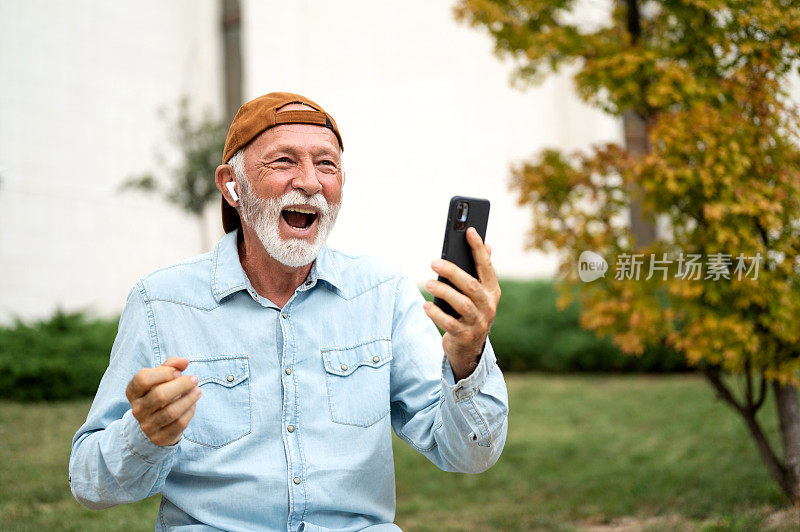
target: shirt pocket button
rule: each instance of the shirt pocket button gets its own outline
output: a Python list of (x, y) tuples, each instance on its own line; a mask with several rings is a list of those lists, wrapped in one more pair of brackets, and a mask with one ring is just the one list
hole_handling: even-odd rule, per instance
[(251, 433), (251, 415), (249, 381), (249, 364), (247, 355), (242, 354), (201, 357), (183, 354), (190, 362), (184, 373), (194, 375), (198, 378), (198, 385), (202, 390), (202, 395), (197, 404), (196, 410), (183, 435), (184, 440), (200, 445), (215, 448), (222, 447)]
[(389, 400), (390, 396), (391, 342), (385, 338), (356, 343), (350, 347), (333, 347), (321, 349), (321, 354), (323, 359), (331, 419), (334, 423), (364, 427), (371, 426), (387, 415), (390, 409)]

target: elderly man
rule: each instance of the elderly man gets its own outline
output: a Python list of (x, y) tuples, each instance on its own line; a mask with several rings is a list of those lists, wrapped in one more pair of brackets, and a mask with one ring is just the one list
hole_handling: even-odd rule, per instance
[[(338, 214), (345, 178), (342, 168), (342, 138), (332, 117), (313, 101), (293, 93), (270, 93), (243, 105), (231, 125), (215, 181), (221, 193), (225, 235), (211, 252), (158, 270), (140, 279), (129, 292), (106, 371), (86, 421), (73, 438), (69, 469), (72, 494), (85, 507), (100, 509), (162, 493), (156, 530), (284, 530), (289, 531), (400, 530), (392, 523), (396, 512), (391, 430), (444, 471), (479, 473), (494, 465), (504, 446), (507, 428), (507, 390), (488, 336), (500, 295), (488, 248), (472, 228), (467, 235), (478, 269), (478, 280), (447, 261), (435, 260), (432, 269), (454, 283), (461, 292), (435, 280), (428, 283), (429, 292), (449, 302), (462, 316), (457, 320), (426, 302), (409, 278), (378, 259), (345, 254), (324, 244)], [(441, 337), (434, 323), (447, 332)]]

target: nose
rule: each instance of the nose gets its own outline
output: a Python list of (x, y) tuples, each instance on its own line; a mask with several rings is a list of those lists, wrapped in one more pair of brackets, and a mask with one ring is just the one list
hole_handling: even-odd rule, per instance
[(312, 160), (308, 158), (304, 158), (302, 162), (299, 166), (297, 174), (292, 181), (293, 188), (298, 188), (303, 190), (307, 195), (312, 196), (322, 190), (322, 186), (317, 177), (315, 167)]

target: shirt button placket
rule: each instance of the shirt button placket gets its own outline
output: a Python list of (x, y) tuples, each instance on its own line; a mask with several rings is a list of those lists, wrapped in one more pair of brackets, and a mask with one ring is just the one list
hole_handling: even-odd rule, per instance
[[(284, 343), (282, 362), (284, 366), (283, 372), (285, 375), (283, 388), (284, 392), (284, 410), (282, 418), (286, 424), (283, 433), (284, 444), (286, 449), (291, 478), (290, 488), (305, 489), (302, 485), (302, 471), (303, 467), (297, 439), (297, 426), (294, 419), (298, 406), (295, 402), (297, 395), (295, 390), (296, 382), (293, 368), (294, 360), (286, 357), (293, 357), (296, 349), (295, 340), (292, 334), (292, 328), (289, 322), (290, 313), (284, 310), (280, 312), (280, 322)], [(298, 492), (292, 497), (293, 501), (290, 517), (290, 524), (304, 512), (303, 503), (305, 496)]]

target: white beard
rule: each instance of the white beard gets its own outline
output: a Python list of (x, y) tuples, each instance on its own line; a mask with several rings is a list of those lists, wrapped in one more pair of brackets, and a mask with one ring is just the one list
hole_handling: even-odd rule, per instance
[[(324, 244), (337, 218), (341, 202), (329, 204), (323, 195), (319, 192), (310, 197), (296, 189), (276, 198), (263, 199), (255, 196), (249, 186), (241, 187), (241, 215), (243, 220), (253, 228), (265, 249), (276, 260), (289, 267), (300, 267), (309, 264), (316, 258)], [(283, 239), (280, 235), (279, 226), (282, 209), (295, 204), (307, 204), (317, 209), (317, 232), (313, 242), (298, 238)]]

